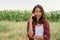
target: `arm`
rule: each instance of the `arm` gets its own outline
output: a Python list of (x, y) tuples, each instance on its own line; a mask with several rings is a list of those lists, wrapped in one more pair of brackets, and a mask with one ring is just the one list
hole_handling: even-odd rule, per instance
[(31, 27), (31, 23), (29, 21), (27, 24), (27, 36), (30, 38), (32, 38), (33, 32)]
[(33, 14), (32, 14), (27, 24), (27, 35), (31, 38), (33, 37), (33, 33), (32, 24), (32, 20), (33, 22), (32, 16), (36, 16)]
[(50, 40), (50, 30), (49, 23), (47, 22), (45, 23), (44, 32), (45, 30), (44, 35), (44, 39), (46, 40)]

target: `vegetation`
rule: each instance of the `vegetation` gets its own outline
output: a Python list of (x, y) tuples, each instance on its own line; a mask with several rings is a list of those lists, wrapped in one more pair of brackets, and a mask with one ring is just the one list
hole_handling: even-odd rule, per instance
[[(9, 10), (3, 10), (5, 11), (0, 11), (0, 22), (2, 20), (15, 21), (27, 21), (29, 18), (31, 14), (31, 11), (23, 10), (25, 11), (19, 10), (13, 10), (15, 11)], [(52, 11), (50, 12), (45, 12), (46, 18), (51, 21), (58, 21), (60, 18), (60, 11)]]
[[(27, 22), (18, 22), (12, 21), (14, 22), (8, 21), (1, 21), (0, 24), (0, 40), (28, 40), (27, 35), (27, 29), (26, 31), (27, 27)], [(50, 33), (50, 39), (53, 40), (60, 40), (60, 22), (49, 22), (50, 26), (50, 31), (51, 35)], [(57, 24), (57, 25), (56, 26), (56, 24)]]
[[(27, 21), (29, 18), (31, 14), (31, 11), (23, 10), (25, 11), (19, 10), (2, 10), (4, 11), (0, 11), (0, 40), (28, 40), (27, 35), (27, 29), (26, 31), (27, 27)], [(60, 40), (60, 26), (59, 28), (60, 24), (60, 11), (51, 11), (49, 12), (45, 12), (46, 17), (49, 21), (50, 27), (50, 31), (51, 35), (50, 33), (50, 39), (53, 40)]]

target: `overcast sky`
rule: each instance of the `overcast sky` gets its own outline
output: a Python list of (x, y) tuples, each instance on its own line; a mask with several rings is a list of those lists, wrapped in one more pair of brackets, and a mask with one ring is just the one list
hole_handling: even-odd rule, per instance
[(8, 9), (9, 11), (9, 9), (16, 10), (16, 9), (19, 10), (32, 10), (34, 6), (38, 4), (42, 5), (45, 11), (58, 10), (60, 10), (60, 0), (0, 0), (0, 10)]

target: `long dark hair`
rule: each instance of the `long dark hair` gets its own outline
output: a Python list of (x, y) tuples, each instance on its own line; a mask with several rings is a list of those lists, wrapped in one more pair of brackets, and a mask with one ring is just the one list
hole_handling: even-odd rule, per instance
[[(32, 13), (34, 13), (36, 8), (39, 8), (41, 11), (42, 15), (39, 20), (38, 22), (39, 24), (43, 24), (46, 20), (44, 11), (42, 6), (41, 5), (37, 5), (33, 8)], [(37, 19), (35, 18), (37, 17), (33, 18), (33, 23), (32, 21), (33, 24), (37, 24)]]

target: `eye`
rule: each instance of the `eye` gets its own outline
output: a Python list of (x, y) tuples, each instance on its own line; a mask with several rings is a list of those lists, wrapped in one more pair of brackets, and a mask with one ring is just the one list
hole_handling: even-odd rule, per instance
[(40, 11), (39, 11), (40, 13), (42, 12)]
[(35, 12), (38, 13), (38, 11)]

